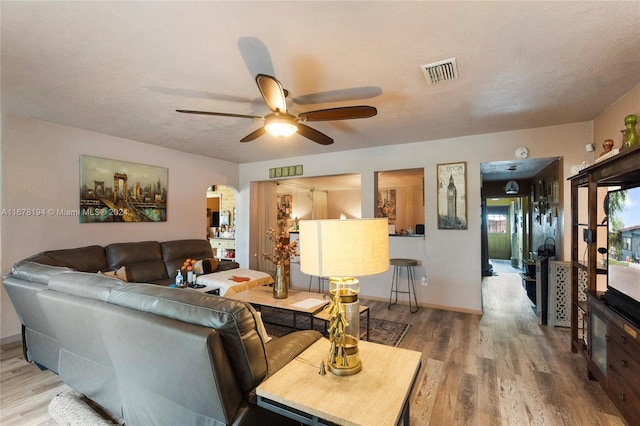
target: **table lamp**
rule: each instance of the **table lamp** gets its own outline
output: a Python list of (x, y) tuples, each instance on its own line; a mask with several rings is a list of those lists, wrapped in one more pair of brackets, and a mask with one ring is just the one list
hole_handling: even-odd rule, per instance
[(360, 334), (359, 291), (359, 281), (355, 276), (373, 275), (387, 271), (389, 266), (388, 220), (384, 219), (309, 220), (300, 220), (300, 234), (299, 238), (301, 271), (312, 276), (329, 277), (331, 301), (327, 308), (329, 315), (329, 330), (330, 350), (326, 361), (328, 369), (335, 375), (346, 376), (356, 374), (363, 368), (358, 352), (358, 343)]

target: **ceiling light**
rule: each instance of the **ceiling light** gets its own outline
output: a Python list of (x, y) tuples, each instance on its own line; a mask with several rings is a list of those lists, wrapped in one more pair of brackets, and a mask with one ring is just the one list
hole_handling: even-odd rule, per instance
[(514, 195), (518, 194), (519, 190), (519, 184), (514, 180), (513, 179), (513, 173), (516, 169), (517, 168), (515, 165), (511, 165), (509, 169), (511, 173), (511, 180), (508, 181), (504, 188), (506, 194), (509, 195)]
[(298, 129), (294, 117), (288, 114), (286, 115), (277, 114), (272, 114), (266, 117), (266, 122), (264, 126), (265, 130), (271, 135), (277, 137), (287, 137), (292, 135), (297, 132)]
[(505, 186), (505, 193), (509, 195), (514, 195), (518, 194), (519, 190), (519, 186), (517, 182), (514, 180), (509, 180)]

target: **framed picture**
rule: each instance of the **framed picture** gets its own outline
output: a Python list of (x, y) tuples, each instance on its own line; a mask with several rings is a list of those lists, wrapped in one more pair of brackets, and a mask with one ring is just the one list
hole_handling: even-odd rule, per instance
[(87, 156), (80, 156), (80, 201), (79, 217), (80, 223), (121, 222), (166, 222), (168, 168)]
[(438, 190), (437, 197), (438, 229), (467, 229), (466, 187), (466, 162), (437, 164), (437, 180)]
[(379, 190), (378, 195), (378, 203), (376, 217), (379, 218), (387, 218), (390, 225), (395, 224), (396, 216), (396, 189), (387, 189), (385, 190)]
[(292, 194), (284, 194), (278, 195), (277, 206), (277, 220), (287, 219), (291, 219), (292, 211)]

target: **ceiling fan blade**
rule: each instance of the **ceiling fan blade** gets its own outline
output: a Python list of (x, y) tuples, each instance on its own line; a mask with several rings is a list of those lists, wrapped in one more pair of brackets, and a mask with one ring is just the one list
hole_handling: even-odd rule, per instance
[(333, 108), (311, 111), (299, 114), (298, 118), (304, 121), (325, 121), (342, 120), (368, 118), (377, 115), (377, 108), (370, 106), (350, 106), (348, 107), (341, 107)]
[(303, 136), (319, 144), (324, 145), (328, 145), (333, 144), (334, 140), (328, 136), (312, 128), (298, 122), (298, 133)]
[(242, 118), (257, 119), (261, 119), (264, 117), (258, 116), (239, 114), (228, 113), (212, 112), (205, 111), (183, 110), (179, 109), (175, 111), (180, 113), (195, 114), (205, 115), (218, 116), (231, 117)]
[(248, 135), (241, 139), (240, 142), (247, 142), (252, 141), (263, 135), (266, 131), (264, 127), (262, 126)]
[(250, 73), (252, 78), (261, 73), (271, 75), (275, 75), (274, 68), (268, 48), (261, 40), (255, 37), (246, 36), (239, 38), (237, 45), (246, 66)]
[(378, 96), (382, 94), (382, 89), (375, 86), (363, 86), (346, 89), (340, 89), (314, 93), (298, 96), (292, 99), (294, 103), (302, 105), (348, 101), (371, 98)]
[(263, 97), (269, 108), (274, 112), (278, 111), (282, 113), (286, 113), (286, 98), (285, 93), (281, 84), (275, 77), (263, 74), (258, 74), (256, 77), (256, 82)]

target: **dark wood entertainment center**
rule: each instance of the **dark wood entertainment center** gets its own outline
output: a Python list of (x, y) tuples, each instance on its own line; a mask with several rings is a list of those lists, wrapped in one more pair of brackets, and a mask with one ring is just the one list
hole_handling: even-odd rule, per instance
[(640, 325), (609, 306), (603, 294), (606, 287), (607, 267), (599, 265), (597, 247), (607, 247), (607, 225), (603, 205), (604, 198), (609, 187), (630, 187), (640, 185), (640, 146), (635, 146), (583, 170), (570, 178), (571, 184), (572, 271), (571, 308), (571, 351), (584, 354), (587, 364), (587, 373), (590, 379), (595, 379), (601, 384), (618, 409), (629, 424), (640, 424)]

